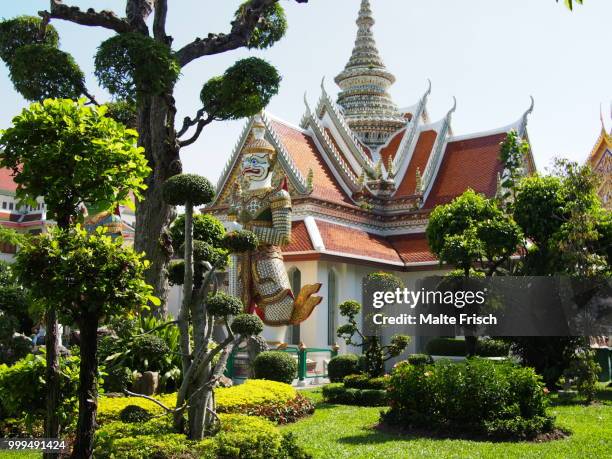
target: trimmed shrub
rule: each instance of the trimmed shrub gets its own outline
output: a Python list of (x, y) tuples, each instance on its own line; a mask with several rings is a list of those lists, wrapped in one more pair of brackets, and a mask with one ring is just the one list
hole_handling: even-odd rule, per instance
[(139, 423), (146, 422), (152, 419), (153, 415), (146, 409), (136, 405), (129, 405), (120, 411), (119, 417), (122, 422), (127, 423)]
[(342, 382), (345, 377), (352, 374), (356, 374), (360, 373), (358, 366), (359, 359), (357, 355), (353, 354), (347, 354), (343, 355), (340, 355), (333, 358), (329, 361), (328, 368), (328, 376), (331, 382)]
[(338, 383), (332, 383), (323, 387), (322, 390), (323, 397), (326, 402), (339, 404), (363, 406), (384, 406), (387, 404), (386, 397), (386, 391), (378, 389), (365, 389), (347, 388), (344, 384)]
[(136, 336), (131, 343), (131, 359), (133, 368), (139, 372), (150, 371), (164, 371), (168, 366), (168, 360), (171, 360), (170, 355), (170, 349), (163, 339), (153, 334), (146, 334), (144, 335)]
[(493, 339), (486, 339), (484, 340), (479, 340), (477, 344), (476, 351), (476, 355), (483, 357), (508, 357), (510, 350), (510, 343), (501, 340)]
[(412, 365), (424, 365), (433, 364), (434, 362), (433, 358), (429, 355), (425, 354), (413, 354), (409, 356), (408, 355), (407, 361)]
[(187, 440), (185, 435), (173, 433), (170, 418), (165, 417), (138, 424), (128, 424), (120, 422), (113, 422), (101, 427), (96, 434), (96, 444), (94, 457), (104, 459), (116, 458), (129, 459), (170, 458), (195, 459), (232, 458), (239, 459), (309, 459), (308, 455), (301, 450), (291, 435), (284, 435), (270, 422), (261, 418), (236, 414), (220, 414), (221, 430), (216, 436), (197, 442)]
[[(299, 394), (292, 386), (282, 383), (273, 381), (249, 379), (243, 384), (227, 388), (219, 388), (215, 390), (215, 395), (218, 413), (238, 413), (264, 417), (276, 423), (281, 424), (293, 422), (314, 412), (314, 406), (310, 400)], [(154, 415), (164, 414), (164, 410), (153, 402), (140, 397), (100, 397), (98, 404), (98, 422), (102, 424), (119, 420), (121, 411), (131, 405), (139, 406)], [(176, 406), (176, 394), (167, 394), (154, 397), (167, 406)]]
[[(444, 356), (467, 356), (466, 342), (462, 339), (452, 338), (435, 338), (427, 343), (426, 347), (426, 351), (429, 355)], [(492, 339), (478, 340), (476, 351), (476, 355), (483, 357), (507, 357), (510, 349), (510, 344), (500, 340)]]
[(239, 335), (242, 335), (246, 337), (260, 334), (263, 330), (264, 326), (263, 323), (259, 317), (253, 314), (248, 314), (244, 313), (236, 316), (234, 320), (231, 325), (231, 328), (233, 332)]
[(435, 365), (410, 365), (406, 361), (396, 366), (391, 376), (387, 390), (391, 408), (383, 417), (383, 421), (403, 426), (515, 439), (530, 438), (540, 433), (550, 431), (554, 426), (554, 419), (546, 415), (546, 396), (541, 379), (532, 368), (522, 368), (508, 362), (495, 362), (484, 359), (475, 358), (461, 363), (439, 362)]
[(291, 384), (296, 377), (297, 373), (297, 360), (289, 354), (284, 352), (274, 351), (267, 351), (259, 354), (254, 360), (253, 365), (254, 374), (256, 379), (263, 379)]
[(344, 385), (346, 388), (365, 389), (385, 390), (388, 382), (388, 377), (369, 378), (367, 375), (349, 375), (344, 378)]

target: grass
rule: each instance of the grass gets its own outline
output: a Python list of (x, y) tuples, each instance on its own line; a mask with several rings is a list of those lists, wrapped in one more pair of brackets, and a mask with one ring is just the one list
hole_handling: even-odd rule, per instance
[(317, 410), (312, 417), (284, 427), (285, 431), (293, 432), (302, 446), (317, 459), (345, 458), (358, 459), (382, 458), (389, 459), (409, 457), (414, 458), (531, 458), (546, 459), (596, 457), (612, 457), (612, 389), (602, 389), (598, 395), (598, 403), (590, 406), (579, 404), (557, 404), (554, 399), (549, 411), (556, 416), (559, 427), (571, 430), (572, 434), (569, 438), (543, 443), (519, 443), (505, 442), (499, 443), (463, 440), (437, 439), (382, 433), (372, 428), (379, 420), (380, 409), (326, 404), (322, 400), (320, 389), (303, 392), (317, 403)]

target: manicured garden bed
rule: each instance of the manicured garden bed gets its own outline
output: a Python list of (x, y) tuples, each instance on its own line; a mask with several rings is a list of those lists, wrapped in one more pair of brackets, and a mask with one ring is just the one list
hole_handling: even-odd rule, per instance
[(386, 458), (448, 458), (452, 457), (505, 458), (562, 458), (609, 457), (612, 452), (612, 436), (609, 429), (612, 424), (612, 388), (602, 389), (598, 391), (596, 403), (588, 406), (579, 403), (569, 404), (559, 404), (554, 397), (548, 413), (555, 416), (559, 427), (572, 432), (568, 438), (540, 443), (534, 442), (499, 442), (436, 438), (385, 432), (377, 428), (380, 418), (380, 408), (373, 408), (327, 404), (323, 402), (320, 389), (304, 392), (317, 403), (317, 410), (313, 416), (293, 424), (282, 427), (282, 431), (295, 433), (299, 445), (316, 458), (348, 458), (353, 459)]

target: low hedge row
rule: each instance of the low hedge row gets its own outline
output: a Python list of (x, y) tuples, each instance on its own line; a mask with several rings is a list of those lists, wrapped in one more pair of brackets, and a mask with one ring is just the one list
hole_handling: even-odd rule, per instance
[(342, 383), (331, 383), (322, 388), (323, 399), (328, 403), (363, 406), (383, 406), (387, 405), (387, 398), (385, 389), (364, 389), (348, 388)]
[[(434, 338), (426, 344), (426, 351), (429, 355), (444, 356), (467, 356), (467, 350), (465, 340), (453, 338)], [(491, 339), (478, 340), (476, 348), (476, 355), (483, 357), (507, 357), (510, 349), (510, 344), (501, 340)]]
[(358, 374), (354, 375), (350, 375), (345, 377), (343, 381), (346, 388), (362, 389), (385, 390), (388, 382), (388, 377), (369, 378), (368, 375), (362, 374)]
[(554, 419), (546, 415), (547, 399), (541, 377), (531, 368), (523, 368), (508, 362), (496, 362), (484, 359), (474, 358), (461, 363), (442, 361), (432, 365), (412, 365), (404, 361), (396, 366), (389, 380), (387, 392), (391, 408), (383, 417), (384, 422), (410, 427), (487, 436), (497, 438), (521, 439), (534, 437), (541, 433), (548, 432), (554, 428)]
[(167, 417), (157, 418), (144, 423), (128, 424), (118, 421), (111, 422), (99, 428), (96, 434), (95, 457), (102, 459), (120, 458), (125, 459), (167, 459), (179, 457), (183, 459), (211, 459), (224, 458), (247, 459), (309, 459), (308, 455), (299, 448), (290, 434), (282, 434), (271, 422), (261, 418), (237, 414), (220, 414), (221, 431), (214, 437), (197, 442), (187, 440), (185, 435), (172, 433), (171, 420)]

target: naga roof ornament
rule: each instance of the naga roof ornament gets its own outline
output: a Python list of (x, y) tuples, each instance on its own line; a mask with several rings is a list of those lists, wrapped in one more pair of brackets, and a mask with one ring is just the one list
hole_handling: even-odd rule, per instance
[(369, 0), (362, 0), (357, 22), (358, 28), (357, 36), (352, 54), (345, 68), (335, 79), (341, 90), (338, 99), (338, 104), (343, 110), (343, 114), (350, 127), (365, 145), (375, 149), (385, 144), (392, 134), (406, 125), (407, 120), (402, 115), (386, 90), (395, 82), (395, 77), (386, 68), (381, 58), (373, 35), (372, 28), (375, 22)]

